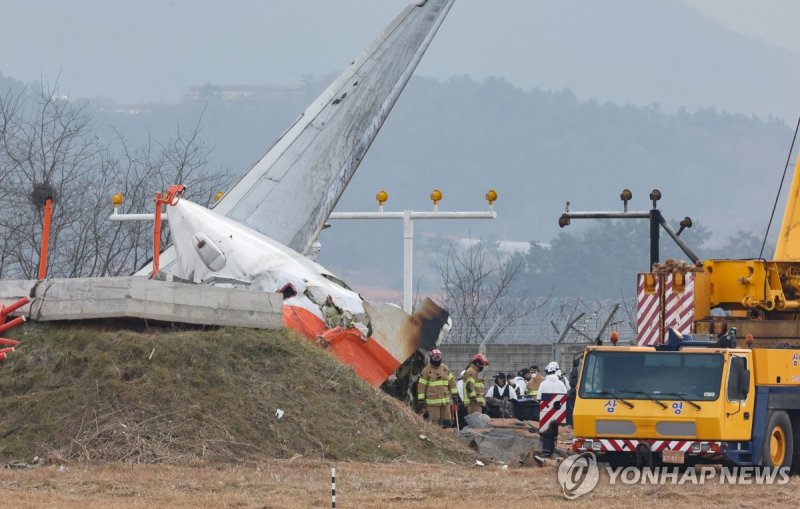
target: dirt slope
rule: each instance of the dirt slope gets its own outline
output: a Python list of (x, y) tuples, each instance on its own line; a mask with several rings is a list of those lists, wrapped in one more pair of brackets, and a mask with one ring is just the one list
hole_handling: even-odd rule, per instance
[[(465, 461), (473, 455), (451, 435), (421, 422), (407, 407), (366, 384), (328, 354), (304, 340), (283, 331), (258, 331), (232, 328), (209, 331), (137, 331), (29, 324), (13, 332), (22, 342), (19, 349), (0, 365), (0, 461), (9, 462), (40, 455), (55, 461), (160, 463), (187, 464), (199, 462), (245, 462), (301, 456), (313, 459), (368, 461), (389, 461), (397, 458), (428, 462)], [(285, 411), (281, 420), (276, 417), (277, 408)]]

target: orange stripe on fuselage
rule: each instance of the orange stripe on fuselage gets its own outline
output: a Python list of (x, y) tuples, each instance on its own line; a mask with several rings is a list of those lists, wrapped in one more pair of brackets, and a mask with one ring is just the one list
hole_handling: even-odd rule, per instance
[(364, 339), (357, 329), (350, 329), (338, 327), (329, 330), (324, 321), (306, 309), (296, 306), (289, 306), (285, 305), (283, 309), (283, 322), (286, 327), (304, 336), (315, 343), (319, 336), (328, 344), (327, 349), (342, 363), (352, 367), (361, 378), (376, 387), (383, 383), (400, 366), (401, 361), (395, 358), (372, 338)]
[(324, 321), (313, 313), (301, 307), (284, 305), (283, 308), (283, 322), (284, 326), (304, 336), (313, 341), (328, 329)]

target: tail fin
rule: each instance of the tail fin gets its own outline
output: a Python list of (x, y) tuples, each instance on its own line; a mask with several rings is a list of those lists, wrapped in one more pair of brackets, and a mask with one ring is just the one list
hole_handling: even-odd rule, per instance
[[(214, 207), (217, 212), (253, 228), (303, 254), (307, 253), (358, 167), (455, 0), (428, 0), (408, 5), (362, 55), (353, 61), (342, 73), (301, 115), (252, 167), (245, 172)], [(170, 247), (161, 254), (161, 271), (176, 273), (174, 248)], [(145, 275), (152, 271), (149, 263), (136, 274)]]

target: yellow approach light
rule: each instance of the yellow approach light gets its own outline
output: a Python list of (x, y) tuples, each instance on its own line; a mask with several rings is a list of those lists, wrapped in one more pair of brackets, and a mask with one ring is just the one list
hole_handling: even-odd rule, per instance
[(624, 212), (627, 212), (628, 207), (628, 203), (632, 198), (632, 193), (628, 188), (624, 189), (620, 195), (620, 199), (623, 201), (624, 207)]
[(114, 209), (118, 208), (119, 207), (123, 204), (124, 200), (124, 196), (120, 193), (115, 193), (111, 198), (111, 202)]
[(485, 198), (490, 206), (494, 205), (493, 204), (497, 199), (498, 198), (498, 194), (495, 189), (491, 189), (486, 193)]
[(380, 190), (376, 195), (376, 199), (379, 205), (379, 206), (383, 206), (386, 201), (387, 203), (388, 199), (388, 193), (384, 190)]
[(430, 196), (430, 198), (435, 206), (442, 200), (443, 196), (442, 191), (437, 188), (438, 189), (434, 189)]

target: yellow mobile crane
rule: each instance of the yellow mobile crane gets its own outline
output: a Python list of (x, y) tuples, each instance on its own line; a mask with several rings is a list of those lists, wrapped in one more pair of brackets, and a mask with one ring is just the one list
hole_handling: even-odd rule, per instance
[[(682, 464), (709, 462), (772, 467), (788, 467), (800, 474), (800, 346), (800, 290), (800, 161), (799, 157), (773, 259), (707, 260), (692, 270), (694, 281), (692, 336), (669, 329), (668, 340), (649, 346), (599, 346), (587, 348), (583, 360), (574, 409), (574, 452), (591, 451), (615, 463), (649, 466), (659, 462)], [(684, 273), (675, 272), (675, 284), (658, 288), (662, 292), (684, 292)], [(643, 274), (644, 292), (653, 292), (657, 274)], [(711, 341), (694, 341), (702, 335)], [(662, 330), (670, 324), (661, 323)]]
[(695, 273), (694, 324), (694, 333), (711, 333), (715, 319), (710, 312), (716, 307), (725, 311), (727, 324), (738, 329), (742, 338), (749, 334), (758, 339), (760, 343), (779, 343), (799, 340), (800, 332), (800, 159), (798, 157), (773, 259), (717, 260), (706, 260), (703, 264), (703, 271)]

